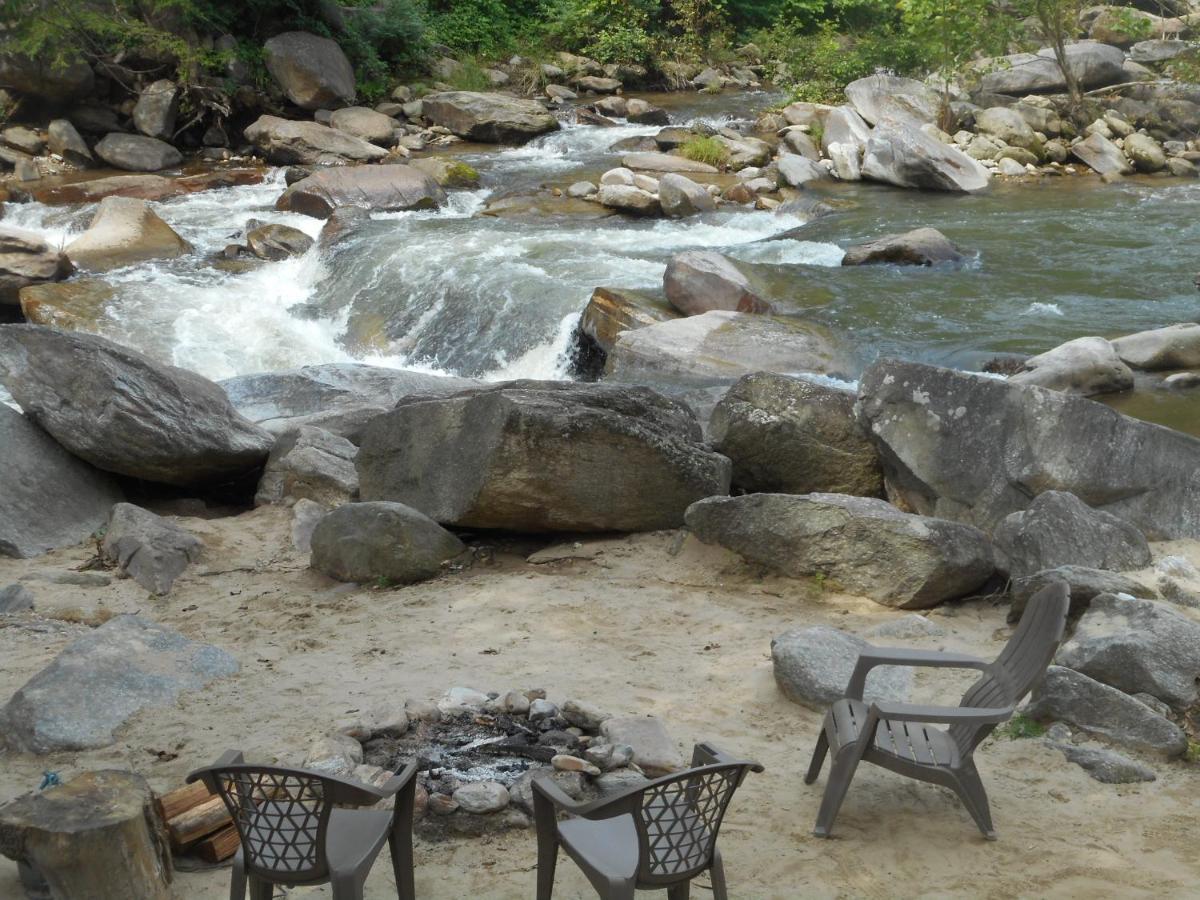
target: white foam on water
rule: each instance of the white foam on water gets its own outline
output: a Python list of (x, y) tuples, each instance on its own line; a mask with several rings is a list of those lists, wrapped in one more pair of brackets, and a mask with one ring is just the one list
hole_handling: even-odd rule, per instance
[(1033, 302), (1023, 311), (1023, 315), (1047, 315), (1061, 317), (1065, 315), (1059, 304), (1047, 302)]
[(484, 380), (492, 382), (522, 379), (557, 380), (566, 378), (570, 361), (570, 350), (576, 328), (581, 317), (577, 312), (563, 317), (553, 340), (533, 348), (511, 362), (504, 361), (500, 367), (486, 375)]

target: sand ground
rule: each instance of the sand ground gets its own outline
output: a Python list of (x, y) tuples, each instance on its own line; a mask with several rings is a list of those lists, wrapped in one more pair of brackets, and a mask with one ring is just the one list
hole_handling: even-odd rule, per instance
[[(161, 791), (178, 785), (187, 771), (236, 746), (253, 759), (299, 763), (309, 743), (337, 721), (386, 698), (436, 699), (452, 685), (491, 690), (544, 686), (552, 699), (582, 698), (618, 714), (652, 713), (664, 717), (683, 746), (707, 739), (765, 764), (766, 773), (750, 777), (735, 799), (720, 838), (734, 898), (1059, 897), (1200, 897), (1200, 766), (1156, 761), (1157, 782), (1126, 786), (1102, 785), (1038, 740), (989, 739), (975, 755), (991, 796), (1000, 841), (985, 842), (951, 793), (868, 766), (859, 770), (831, 841), (810, 836), (825, 777), (809, 788), (802, 781), (821, 714), (784, 700), (772, 680), (770, 638), (789, 628), (822, 623), (859, 633), (904, 614), (794, 580), (758, 577), (731, 557), (670, 532), (585, 542), (577, 558), (535, 565), (524, 558), (533, 545), (499, 544), (471, 567), (425, 584), (400, 589), (348, 588), (318, 577), (288, 545), (288, 511), (268, 508), (225, 519), (180, 521), (206, 539), (207, 550), (166, 599), (151, 598), (130, 580), (87, 589), (32, 579), (40, 615), (0, 620), (0, 699), (11, 694), (87, 626), (69, 620), (136, 611), (233, 652), (242, 662), (241, 674), (184, 697), (177, 707), (140, 714), (119, 732), (117, 744), (103, 750), (50, 756), (0, 755), (0, 802), (36, 787), (44, 769), (67, 776), (89, 768), (131, 767)], [(428, 898), (525, 898), (533, 896), (535, 847), (532, 830), (417, 846), (417, 893)], [(977, 600), (931, 612), (946, 636), (895, 643), (995, 655), (1008, 635), (1004, 606)], [(82, 546), (33, 560), (0, 560), (0, 583), (80, 566), (91, 554)], [(175, 894), (184, 900), (228, 897), (228, 869), (176, 873)], [(970, 676), (925, 672), (915, 682), (918, 700), (955, 703)], [(594, 897), (569, 859), (559, 863), (556, 898)], [(395, 897), (390, 866), (381, 859), (367, 884), (368, 898)], [(0, 858), (0, 898), (21, 897), (14, 865)], [(290, 890), (288, 897), (329, 897), (328, 887)], [(1171, 545), (1170, 552), (1185, 552), (1200, 563), (1200, 545)], [(712, 896), (701, 878), (692, 897)]]

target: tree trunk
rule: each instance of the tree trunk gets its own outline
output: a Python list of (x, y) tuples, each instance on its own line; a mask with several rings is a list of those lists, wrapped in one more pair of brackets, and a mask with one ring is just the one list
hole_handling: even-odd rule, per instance
[(169, 900), (172, 865), (164, 829), (153, 802), (153, 795), (144, 779), (130, 772), (109, 770), (84, 773), (66, 784), (43, 792), (25, 795), (0, 808), (0, 853), (23, 865), (23, 877), (43, 880), (53, 900), (130, 900)]

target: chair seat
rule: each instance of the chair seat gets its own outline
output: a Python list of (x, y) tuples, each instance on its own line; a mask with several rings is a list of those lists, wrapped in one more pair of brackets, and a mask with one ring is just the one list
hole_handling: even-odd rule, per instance
[[(961, 762), (961, 756), (956, 744), (946, 730), (929, 724), (881, 719), (876, 733), (872, 749), (910, 765), (957, 768)], [(831, 748), (835, 752), (843, 746), (857, 741), (868, 716), (869, 705), (862, 701), (851, 699), (842, 699), (833, 704), (826, 716), (824, 726)]]
[(600, 871), (610, 876), (623, 879), (632, 879), (638, 870), (639, 852), (637, 831), (632, 816), (627, 814), (606, 819), (592, 820), (579, 817), (565, 820), (558, 824), (559, 837), (563, 848), (581, 867)]

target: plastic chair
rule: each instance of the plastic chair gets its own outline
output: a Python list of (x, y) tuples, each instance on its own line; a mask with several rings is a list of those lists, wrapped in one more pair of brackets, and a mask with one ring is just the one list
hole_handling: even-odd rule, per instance
[[(191, 772), (186, 782), (202, 780), (211, 792), (223, 798), (242, 842), (233, 862), (230, 900), (244, 900), (249, 885), (251, 900), (271, 900), (274, 886), (330, 884), (334, 900), (362, 900), (365, 880), (385, 841), (389, 842), (398, 896), (403, 900), (415, 898), (412, 840), (416, 763), (412, 762), (380, 788), (309, 770), (245, 764), (241, 752), (230, 749), (211, 766)], [(373, 805), (395, 794), (395, 809), (367, 810), (342, 808)]]
[[(635, 786), (619, 794), (587, 803), (572, 801), (545, 772), (534, 777), (533, 786), (538, 845), (537, 900), (551, 899), (559, 845), (575, 861), (604, 900), (632, 898), (636, 889), (668, 890), (669, 900), (688, 900), (691, 879), (708, 870), (715, 900), (728, 900), (724, 872), (716, 841), (725, 810), (747, 771), (763, 772), (763, 767), (755, 762), (734, 759), (710, 744), (697, 744), (690, 769)], [(566, 812), (573, 816), (559, 823), (557, 812)]]
[[(812, 784), (819, 774), (827, 753), (832, 752), (833, 762), (814, 831), (817, 836), (828, 837), (859, 761), (870, 762), (909, 777), (947, 787), (956, 793), (987, 840), (996, 840), (987, 796), (972, 757), (975, 749), (995, 728), (1013, 715), (1016, 705), (1045, 673), (1062, 639), (1069, 603), (1068, 585), (1058, 581), (1033, 595), (1014, 634), (995, 662), (989, 662), (962, 654), (919, 650), (872, 648), (861, 652), (844, 697), (832, 705), (825, 718), (804, 783)], [(865, 703), (862, 698), (867, 673), (877, 665), (972, 668), (984, 673), (966, 692), (958, 707), (916, 705), (886, 702)]]

